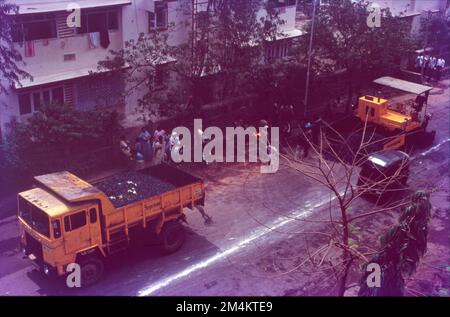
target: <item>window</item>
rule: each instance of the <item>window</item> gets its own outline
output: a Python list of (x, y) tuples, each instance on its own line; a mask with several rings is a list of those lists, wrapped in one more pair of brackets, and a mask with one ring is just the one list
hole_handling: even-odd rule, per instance
[(40, 109), (41, 105), (41, 94), (38, 92), (34, 93), (33, 94), (33, 100), (34, 110), (36, 111)]
[(44, 39), (55, 38), (57, 37), (56, 28), (56, 20), (54, 14), (31, 14), (27, 15), (22, 15), (15, 17), (13, 28), (12, 36), (14, 42), (21, 42), (26, 41)]
[(19, 110), (21, 115), (28, 114), (39, 110), (43, 104), (47, 104), (51, 102), (55, 102), (60, 104), (64, 103), (64, 91), (63, 87), (56, 87), (52, 88), (48, 88), (40, 90), (34, 91), (30, 93), (19, 94)]
[(58, 220), (54, 220), (50, 223), (52, 223), (53, 233), (54, 238), (56, 239), (60, 237), (61, 237), (61, 230), (60, 221)]
[(19, 209), (19, 215), (23, 221), (24, 221), (32, 228), (41, 234), (47, 237), (50, 237), (50, 232), (49, 219), (46, 213), (35, 206), (21, 197), (19, 197), (18, 207)]
[(288, 54), (289, 53), (290, 41), (288, 40), (278, 40), (280, 41), (275, 41), (268, 44), (266, 48), (266, 53), (265, 51), (267, 61), (270, 62), (285, 58)]
[(64, 217), (64, 227), (66, 232), (69, 232), (77, 229), (82, 227), (86, 225), (86, 211), (84, 210), (82, 211), (69, 216)]
[(51, 91), (52, 97), (52, 101), (56, 103), (61, 104), (64, 102), (64, 92), (62, 87), (56, 87), (58, 88), (53, 88)]
[(118, 12), (115, 8), (113, 9), (106, 9), (88, 10), (82, 11), (81, 20), (81, 27), (77, 29), (79, 34), (98, 32), (106, 30), (118, 30)]
[(26, 94), (19, 95), (19, 110), (21, 115), (31, 113), (32, 111), (32, 107), (30, 99), (30, 94), (28, 93)]
[(108, 12), (108, 29), (113, 30), (117, 30), (118, 28), (118, 15), (116, 10)]
[(82, 81), (78, 81), (76, 84), (77, 98), (76, 103), (77, 110), (84, 111), (89, 110), (93, 110), (97, 108), (107, 108), (118, 105), (122, 105), (124, 101), (121, 92), (124, 88), (124, 83), (123, 78), (108, 76), (94, 76), (91, 78), (87, 78)]
[(148, 14), (149, 32), (153, 31), (157, 29), (167, 29), (168, 27), (168, 4), (164, 2), (155, 2), (155, 12), (149, 12)]
[(46, 90), (47, 91), (43, 91), (42, 94), (42, 99), (43, 99), (42, 103), (45, 104), (49, 103), (51, 100), (50, 95), (50, 91)]
[(90, 222), (91, 224), (96, 223), (97, 219), (97, 215), (96, 210), (95, 208), (91, 208), (89, 211)]
[(166, 83), (167, 71), (165, 65), (159, 65), (155, 67), (154, 82), (154, 88), (159, 89), (157, 88), (162, 88), (164, 87)]

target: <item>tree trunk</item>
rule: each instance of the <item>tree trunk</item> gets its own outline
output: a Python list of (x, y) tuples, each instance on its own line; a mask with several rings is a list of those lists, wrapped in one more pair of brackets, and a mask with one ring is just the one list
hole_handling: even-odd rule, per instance
[(350, 106), (352, 101), (353, 95), (353, 89), (354, 91), (353, 83), (353, 79), (352, 77), (353, 75), (350, 71), (349, 75), (348, 86), (348, 96), (345, 111), (346, 114), (348, 114), (350, 110)]
[[(338, 296), (344, 296), (346, 288), (347, 279), (350, 268), (352, 264), (352, 256), (348, 250), (343, 248), (343, 262), (345, 266), (345, 269), (339, 281), (339, 285)], [(343, 229), (342, 242), (347, 249), (349, 247), (349, 225), (346, 213), (346, 208), (341, 204), (340, 208), (341, 210), (342, 223)]]

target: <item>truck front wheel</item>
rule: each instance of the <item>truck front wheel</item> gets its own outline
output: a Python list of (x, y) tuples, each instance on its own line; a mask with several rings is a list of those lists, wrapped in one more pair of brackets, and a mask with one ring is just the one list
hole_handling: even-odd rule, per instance
[(87, 256), (89, 257), (82, 258), (79, 263), (81, 271), (81, 287), (88, 287), (98, 282), (103, 274), (104, 270), (104, 264), (102, 260), (97, 256)]
[(186, 236), (185, 228), (180, 222), (176, 221), (171, 221), (163, 226), (163, 228), (160, 234), (161, 252), (167, 255), (176, 252), (184, 243)]

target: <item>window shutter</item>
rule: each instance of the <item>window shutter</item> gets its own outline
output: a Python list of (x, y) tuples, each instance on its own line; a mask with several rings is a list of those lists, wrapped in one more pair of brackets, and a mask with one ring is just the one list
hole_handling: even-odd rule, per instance
[(70, 13), (66, 12), (61, 12), (56, 15), (57, 35), (58, 38), (65, 38), (72, 37), (76, 35), (76, 28), (72, 28), (67, 25), (67, 18)]

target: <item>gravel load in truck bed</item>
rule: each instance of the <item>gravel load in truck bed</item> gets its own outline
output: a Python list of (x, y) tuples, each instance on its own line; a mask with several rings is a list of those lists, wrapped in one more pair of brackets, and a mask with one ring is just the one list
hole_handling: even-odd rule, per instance
[(126, 172), (114, 176), (94, 184), (97, 188), (105, 193), (105, 194), (111, 201), (116, 208), (119, 208), (129, 204), (161, 194), (175, 189), (176, 187), (172, 184), (153, 176), (139, 172)]

